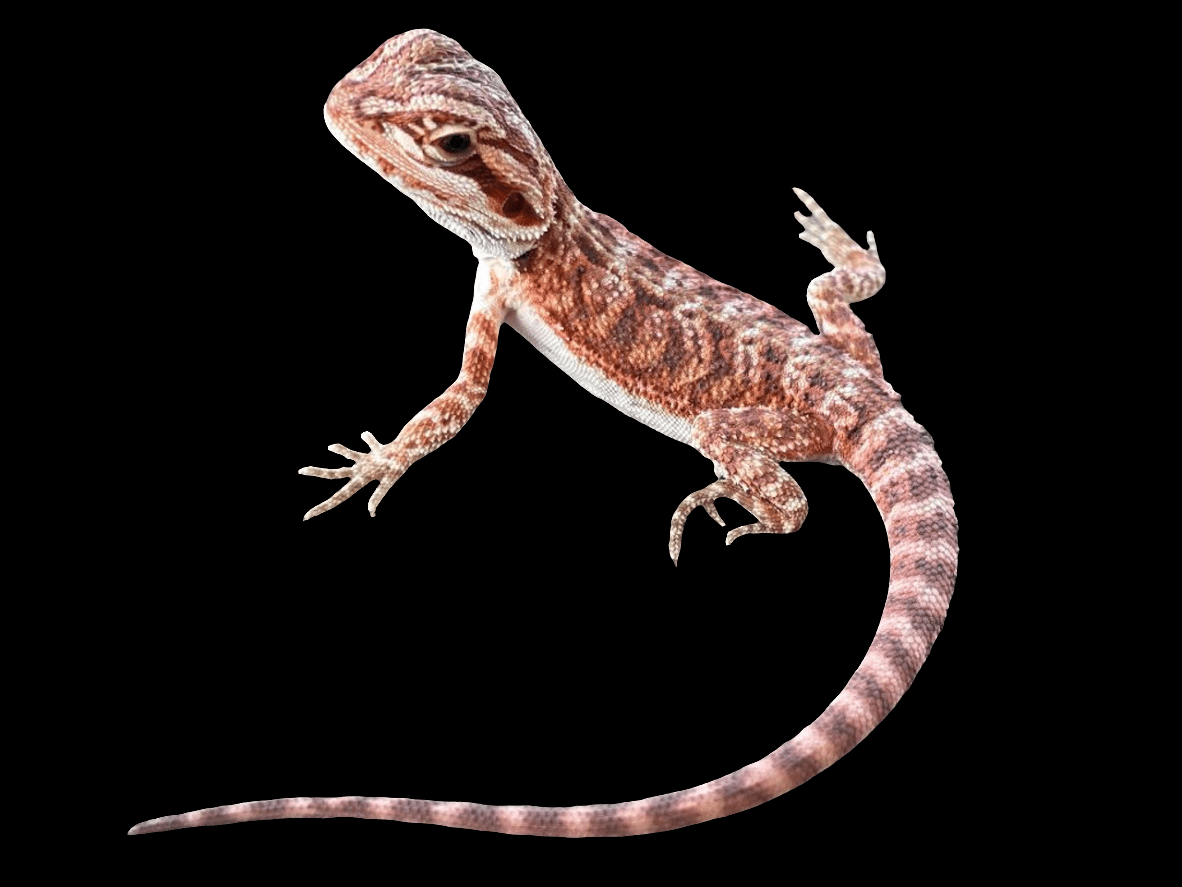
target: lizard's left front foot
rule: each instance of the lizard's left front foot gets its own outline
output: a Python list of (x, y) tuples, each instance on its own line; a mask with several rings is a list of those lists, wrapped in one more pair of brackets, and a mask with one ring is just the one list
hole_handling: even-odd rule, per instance
[(725, 521), (720, 517), (714, 503), (718, 498), (728, 498), (734, 500), (758, 518), (758, 522), (737, 527), (728, 532), (725, 542), (728, 546), (740, 536), (753, 533), (785, 533), (792, 532), (799, 527), (807, 511), (802, 495), (797, 513), (790, 516), (766, 505), (730, 480), (721, 479), (690, 495), (678, 506), (672, 518), (669, 545), (669, 553), (676, 566), (678, 561), (685, 522), (692, 511), (700, 506), (721, 526), (725, 526)]
[(307, 512), (303, 519), (307, 520), (324, 512), (347, 500), (356, 492), (374, 480), (379, 480), (379, 485), (370, 498), (368, 508), (371, 516), (375, 515), (376, 508), (387, 492), (405, 471), (408, 466), (394, 460), (388, 451), (397, 447), (397, 441), (386, 447), (380, 444), (372, 434), (367, 431), (360, 436), (370, 448), (370, 453), (362, 454), (338, 444), (329, 445), (328, 450), (355, 462), (354, 466), (328, 469), (310, 466), (299, 470), (298, 474), (329, 479), (348, 479), (348, 483), (329, 498)]

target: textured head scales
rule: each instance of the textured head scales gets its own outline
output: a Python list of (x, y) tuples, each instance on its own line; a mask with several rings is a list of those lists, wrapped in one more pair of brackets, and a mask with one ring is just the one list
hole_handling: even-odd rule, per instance
[(352, 152), (421, 206), (433, 219), (469, 242), (478, 257), (516, 258), (532, 248), (550, 225), (558, 176), (541, 142), (498, 76), (447, 36), (424, 28), (392, 37), (334, 87), (325, 106), (325, 120), (331, 132)]

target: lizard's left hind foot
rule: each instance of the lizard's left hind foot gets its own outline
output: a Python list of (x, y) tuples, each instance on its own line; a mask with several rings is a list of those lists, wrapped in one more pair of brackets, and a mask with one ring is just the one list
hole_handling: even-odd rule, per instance
[(800, 238), (820, 249), (825, 258), (834, 266), (834, 270), (815, 278), (808, 287), (807, 300), (821, 335), (826, 341), (844, 350), (881, 378), (882, 370), (879, 354), (872, 337), (866, 331), (862, 321), (853, 314), (848, 304), (866, 299), (878, 292), (885, 283), (885, 270), (880, 261), (873, 233), (867, 232), (869, 249), (861, 247), (843, 229), (830, 219), (821, 207), (806, 193), (799, 189), (793, 189), (811, 213), (808, 217), (799, 212), (793, 214), (803, 227)]

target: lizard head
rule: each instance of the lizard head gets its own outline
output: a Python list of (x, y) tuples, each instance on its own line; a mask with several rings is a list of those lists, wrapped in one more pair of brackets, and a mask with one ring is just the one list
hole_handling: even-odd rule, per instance
[(456, 41), (431, 30), (413, 30), (389, 39), (333, 88), (324, 107), (327, 127), (342, 144), (419, 205), (431, 218), (468, 241), (478, 257), (516, 258), (533, 247), (550, 225), (558, 176), (551, 159), (498, 75), (464, 50)]

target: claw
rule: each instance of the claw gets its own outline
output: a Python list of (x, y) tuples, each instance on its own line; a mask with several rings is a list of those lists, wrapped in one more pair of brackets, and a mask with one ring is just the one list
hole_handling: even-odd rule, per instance
[[(686, 520), (695, 508), (702, 507), (716, 523), (725, 527), (725, 522), (718, 513), (715, 501), (719, 498), (736, 498), (732, 484), (723, 480), (719, 480), (703, 489), (687, 496), (675, 511), (671, 522), (669, 546), (670, 555), (676, 567), (679, 556), (681, 541)], [(730, 534), (726, 544), (730, 544)]]
[(377, 507), (394, 483), (393, 479), (387, 477), (381, 480), (378, 487), (371, 496), (368, 505), (368, 509), (371, 517), (375, 517)]
[[(365, 485), (365, 481), (356, 477), (352, 477), (347, 484), (328, 499), (311, 509), (305, 515), (303, 520), (307, 520), (329, 510), (350, 498), (360, 488)], [(351, 473), (352, 469), (339, 469), (338, 470)]]
[(318, 477), (328, 479), (344, 479), (352, 476), (352, 468), (339, 468), (327, 469), (310, 466), (299, 470), (298, 473), (302, 475)]

